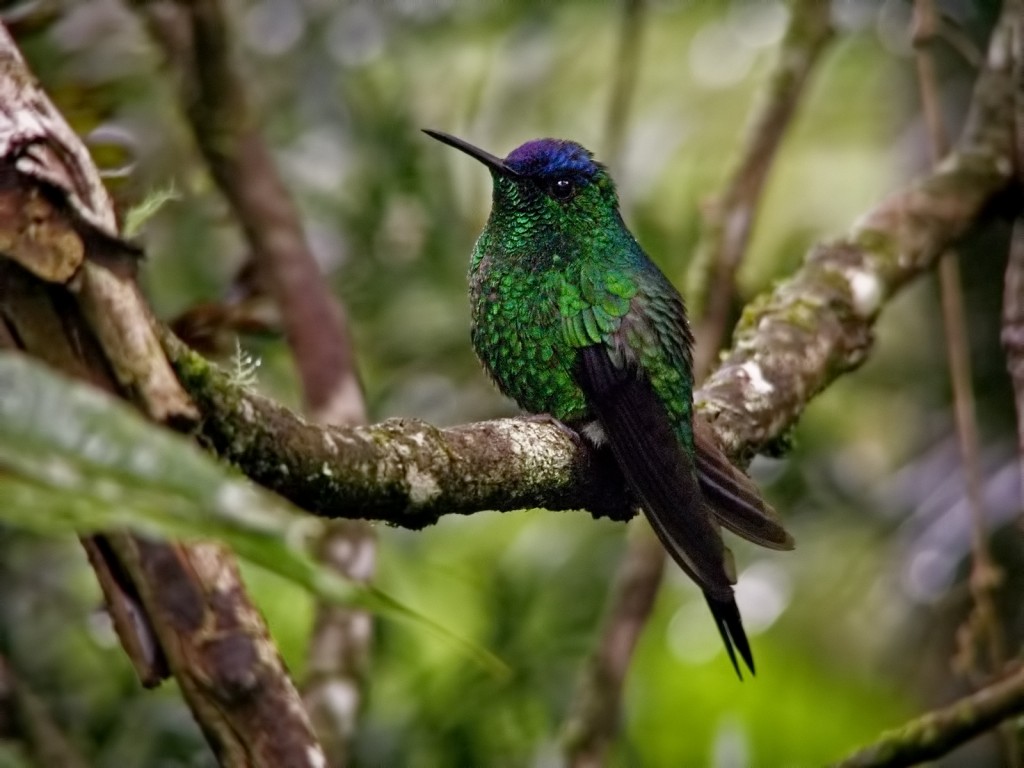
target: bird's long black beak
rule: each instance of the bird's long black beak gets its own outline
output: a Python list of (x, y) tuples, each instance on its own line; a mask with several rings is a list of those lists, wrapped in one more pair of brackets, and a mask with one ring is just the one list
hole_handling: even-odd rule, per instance
[(503, 159), (489, 153), (461, 139), (446, 133), (429, 129), (422, 129), (425, 134), (476, 159), (495, 172), (507, 176), (516, 176), (520, 174), (508, 167)]

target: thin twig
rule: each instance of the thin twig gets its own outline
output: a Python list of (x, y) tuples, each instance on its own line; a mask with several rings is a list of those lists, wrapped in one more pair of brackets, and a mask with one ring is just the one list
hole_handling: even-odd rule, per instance
[[(159, 683), (153, 660), (165, 660), (219, 762), (229, 768), (270, 765), (321, 766), (324, 760), (298, 696), (263, 621), (245, 591), (231, 554), (215, 543), (181, 544), (137, 538), (114, 531), (93, 539), (104, 563), (112, 563), (114, 589), (130, 584), (130, 600), (115, 606), (114, 624), (123, 619), (128, 631), (139, 635), (139, 648), (125, 645), (145, 682)], [(15, 328), (23, 350), (52, 364), (66, 357), (54, 355), (58, 346), (80, 357), (60, 369), (67, 375), (77, 375), (108, 391), (118, 392), (100, 349), (78, 307), (59, 286), (46, 286), (49, 290), (32, 289), (34, 303), (31, 314), (0, 289), (0, 311), (7, 326)], [(31, 283), (40, 281), (11, 262), (0, 259), (0, 287), (9, 287), (12, 270)], [(134, 624), (141, 617), (148, 632), (138, 633)], [(39, 329), (59, 328), (57, 333), (42, 334)], [(149, 647), (149, 630), (159, 647)], [(125, 644), (124, 629), (118, 626), (119, 636)], [(90, 545), (90, 556), (98, 550)]]
[[(89, 361), (84, 360), (73, 339), (52, 306), (52, 290), (40, 280), (34, 280), (29, 271), (0, 260), (0, 318), (6, 332), (0, 347), (30, 352), (53, 368), (71, 376), (102, 385), (102, 377), (95, 376)], [(121, 571), (101, 536), (87, 536), (80, 539), (101, 589), (115, 632), (141, 683), (147, 687), (156, 686), (170, 674), (165, 656), (129, 579), (121, 577)], [(0, 190), (0, 208), (16, 208), (27, 190), (26, 185)], [(92, 363), (103, 371), (106, 367), (106, 361), (100, 358)]]
[(356, 423), (363, 417), (362, 397), (351, 356), (347, 318), (327, 287), (306, 240), (297, 209), (277, 171), (271, 153), (256, 128), (259, 121), (248, 105), (246, 84), (231, 63), (231, 43), (224, 11), (218, 0), (173, 3), (134, 0), (156, 41), (163, 47), (169, 61), (181, 65), (182, 100), (195, 140), (216, 182), (228, 200), (252, 248), (252, 257), (264, 284), (280, 308), (286, 336), (299, 368), (306, 408), (327, 423)]
[[(844, 239), (815, 247), (803, 269), (749, 307), (737, 332), (735, 348), (697, 396), (727, 451), (739, 457), (775, 438), (794, 422), (810, 398), (840, 375), (862, 363), (870, 347), (870, 328), (886, 301), (902, 287), (928, 270), (947, 247), (977, 221), (987, 201), (1006, 186), (1013, 165), (1008, 110), (1012, 86), (1005, 66), (1008, 21), (1005, 14), (994, 36), (989, 63), (976, 88), (970, 120), (956, 151), (932, 174), (880, 203)], [(355, 507), (389, 503), (400, 511), (428, 509), (448, 494), (457, 503), (462, 490), (482, 507), (490, 497), (481, 494), (470, 471), (494, 449), (513, 459), (499, 476), (496, 456), (493, 480), (516, 497), (516, 483), (538, 473), (552, 488), (560, 483), (562, 503), (589, 506), (587, 493), (601, 486), (602, 471), (579, 472), (579, 449), (555, 428), (542, 425), (475, 425), (446, 433), (452, 439), (477, 443), (461, 465), (454, 467), (450, 485), (437, 484), (432, 464), (420, 465), (428, 452), (452, 464), (457, 458), (435, 446), (420, 444), (425, 429), (400, 422), (376, 429), (363, 444), (358, 436), (375, 428), (319, 429), (272, 408), (273, 425), (261, 424), (265, 402), (233, 386), (205, 388), (210, 382), (201, 362), (176, 350), (177, 370), (202, 411), (204, 436), (226, 456), (233, 456), (244, 470), (288, 490), (305, 492), (309, 501), (323, 511), (349, 481), (360, 482), (358, 465), (331, 480), (334, 465), (352, 450), (362, 451), (387, 473), (393, 486), (367, 484), (349, 492)], [(303, 486), (287, 486), (279, 467), (307, 471), (306, 459), (323, 469)], [(558, 444), (566, 462), (552, 466), (542, 449)], [(494, 441), (494, 429), (501, 430), (506, 442)]]
[(725, 452), (731, 456), (746, 455), (781, 435), (810, 398), (840, 374), (860, 366), (871, 345), (870, 329), (875, 317), (890, 297), (927, 268), (968, 229), (992, 196), (1006, 189), (1014, 170), (1014, 80), (1012, 45), (1020, 16), (1014, 4), (1007, 4), (990, 38), (986, 65), (977, 78), (964, 129), (954, 149), (931, 174), (896, 192), (867, 212), (843, 238), (813, 246), (801, 270), (746, 306), (733, 337), (733, 346), (696, 395), (697, 407), (709, 419)]
[(607, 615), (601, 629), (596, 647), (586, 662), (563, 729), (562, 738), (569, 765), (575, 768), (598, 768), (606, 763), (606, 754), (619, 729), (619, 707), (623, 683), (639, 637), (650, 617), (662, 580), (666, 559), (662, 545), (646, 526), (635, 531), (617, 568), (608, 599)]
[[(637, 641), (651, 614), (665, 568), (665, 553), (649, 526), (641, 524), (627, 540), (626, 549), (616, 568), (608, 593), (605, 616), (599, 629), (595, 645), (582, 666), (580, 677), (564, 723), (562, 739), (568, 763), (575, 768), (603, 765), (605, 752), (617, 733), (621, 690)], [(615, 73), (606, 120), (605, 155), (614, 168), (621, 164), (624, 139), (637, 80), (646, 5), (643, 0), (624, 0), (618, 52), (615, 61)]]
[(722, 192), (706, 206), (702, 234), (692, 265), (688, 298), (692, 316), (701, 320), (696, 329), (695, 370), (702, 375), (709, 370), (725, 340), (735, 296), (736, 274), (755, 224), (763, 190), (778, 150), (805, 92), (810, 76), (831, 38), (830, 3), (826, 0), (794, 0), (790, 12), (790, 21), (760, 105), (754, 112), (740, 156)]
[(938, 18), (937, 23), (936, 35), (946, 43), (953, 50), (972, 68), (976, 70), (983, 66), (984, 59), (982, 52), (968, 34), (955, 22), (947, 18)]
[[(802, 268), (748, 305), (723, 363), (694, 394), (698, 409), (709, 422), (723, 450), (734, 459), (748, 457), (788, 431), (813, 396), (864, 362), (871, 348), (873, 323), (887, 302), (907, 284), (933, 268), (942, 252), (978, 222), (988, 202), (1007, 187), (1012, 172), (1011, 84), (1005, 52), (1007, 22), (1002, 22), (994, 36), (992, 62), (977, 83), (971, 114), (959, 144), (935, 172), (894, 193), (866, 213), (844, 237), (813, 246)], [(369, 427), (319, 428), (281, 406), (241, 388), (167, 334), (162, 340), (181, 382), (200, 408), (202, 437), (214, 451), (241, 467), (248, 476), (315, 514), (381, 520), (412, 529), (435, 523), (441, 515), (491, 509), (588, 509), (619, 517), (626, 499), (606, 465), (594, 464), (594, 454), (552, 425), (509, 419), (440, 430), (417, 421), (393, 420)]]
[[(1021, 509), (1024, 514), (1024, 215), (1018, 213), (1012, 231), (1004, 287), (1002, 343), (1006, 353), (1007, 364), (1014, 390), (1018, 429), (1018, 458), (1020, 466)], [(1024, 21), (1016, 27), (1012, 48), (1014, 66), (1014, 78), (1018, 86), (1014, 93), (1015, 161), (1018, 195), (1024, 188)]]
[[(988, 670), (999, 669), (1004, 661), (1003, 633), (994, 604), (993, 593), (1001, 578), (988, 549), (988, 535), (982, 496), (978, 433), (974, 405), (970, 355), (957, 254), (949, 249), (940, 260), (939, 267), (941, 302), (954, 402), (955, 421), (965, 480), (972, 541), (972, 566), (970, 585), (974, 603), (974, 614), (969, 620), (961, 654), (961, 662), (967, 672), (974, 666), (974, 645), (980, 642), (986, 649), (987, 658), (984, 665)], [(929, 135), (933, 165), (948, 152), (948, 139), (943, 125), (935, 64), (931, 47), (937, 35), (938, 20), (932, 0), (916, 0), (914, 8), (914, 36), (919, 87), (925, 124)], [(1009, 747), (1015, 742), (1012, 736), (1005, 741)]]

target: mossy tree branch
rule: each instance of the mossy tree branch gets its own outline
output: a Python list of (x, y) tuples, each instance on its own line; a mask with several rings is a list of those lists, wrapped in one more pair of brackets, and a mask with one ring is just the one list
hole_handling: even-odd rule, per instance
[[(844, 237), (812, 247), (802, 269), (748, 306), (722, 364), (696, 394), (696, 401), (729, 455), (738, 461), (747, 458), (790, 429), (811, 399), (834, 380), (862, 364), (871, 348), (873, 324), (886, 303), (902, 288), (934, 266), (940, 254), (986, 215), (987, 205), (1009, 185), (1013, 168), (1012, 84), (1009, 49), (1013, 19), (1005, 15), (993, 34), (988, 64), (979, 77), (967, 126), (952, 153), (931, 173), (889, 196), (866, 214)], [(434, 523), (441, 515), (541, 507), (555, 510), (586, 509), (599, 516), (628, 518), (630, 505), (608, 460), (574, 440), (556, 425), (534, 420), (501, 420), (441, 430), (416, 421), (391, 421), (368, 427), (316, 427), (290, 411), (236, 385), (201, 358), (165, 334), (165, 348), (182, 383), (204, 414), (199, 432), (214, 451), (237, 464), (250, 477), (319, 516), (375, 519), (414, 529)]]
[(857, 751), (835, 764), (835, 768), (895, 768), (902, 766), (914, 765), (940, 757), (960, 745), (998, 725), (1002, 721), (1024, 710), (1024, 669), (1018, 665), (1008, 675), (944, 708), (930, 712), (882, 735), (878, 741)]
[[(794, 0), (790, 8), (790, 20), (773, 66), (732, 169), (718, 194), (704, 206), (701, 238), (691, 263), (692, 289), (686, 294), (695, 341), (693, 379), (702, 382), (725, 342), (736, 291), (737, 272), (747, 248), (767, 178), (805, 93), (807, 84), (831, 37), (830, 6), (827, 0)], [(630, 539), (610, 585), (606, 612), (595, 645), (583, 665), (580, 679), (562, 729), (562, 740), (568, 763), (575, 768), (587, 768), (606, 763), (608, 750), (617, 736), (622, 689), (636, 646), (651, 614), (665, 571), (666, 555), (658, 538), (644, 525)], [(621, 73), (615, 82), (615, 104), (623, 103), (618, 94), (625, 82)]]
[(813, 246), (802, 268), (770, 292), (758, 297), (746, 308), (734, 335), (733, 347), (696, 395), (699, 410), (711, 421), (727, 452), (734, 456), (751, 455), (791, 426), (812, 397), (841, 375), (862, 365), (871, 347), (873, 324), (886, 303), (908, 283), (936, 265), (938, 258), (983, 216), (994, 197), (1008, 187), (1014, 168), (1012, 45), (1016, 17), (1006, 10), (992, 34), (987, 65), (978, 78), (966, 126), (953, 151), (930, 174), (897, 191), (866, 213), (844, 237)]
[(336, 427), (315, 425), (285, 407), (233, 383), (227, 375), (166, 332), (164, 339), (165, 349), (182, 382), (204, 413), (199, 436), (213, 451), (239, 466), (252, 480), (274, 490), (309, 512), (320, 516), (377, 520), (415, 530), (433, 524), (444, 514), (470, 514), (483, 510), (512, 510), (537, 507), (558, 510), (587, 508), (598, 515), (627, 520), (632, 514), (620, 477), (609, 458), (586, 448), (566, 430), (538, 420), (504, 419), (444, 429), (414, 420), (391, 420), (370, 426)]

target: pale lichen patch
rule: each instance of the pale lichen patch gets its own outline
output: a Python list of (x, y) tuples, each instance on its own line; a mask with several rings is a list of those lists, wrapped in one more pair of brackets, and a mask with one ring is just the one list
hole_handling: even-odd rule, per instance
[(188, 550), (188, 560), (201, 582), (211, 587), (217, 592), (228, 593), (237, 587), (238, 580), (224, 550), (219, 544), (205, 541), (198, 541), (192, 543)]
[(333, 455), (337, 455), (339, 449), (334, 438), (326, 429), (322, 434), (323, 444), (326, 451)]
[(440, 495), (440, 489), (436, 480), (431, 473), (422, 471), (415, 464), (411, 464), (407, 467), (405, 476), (410, 502), (414, 505), (423, 505)]
[(407, 436), (409, 441), (413, 443), (420, 448), (428, 448), (428, 442), (425, 434), (421, 431), (412, 433)]
[(883, 296), (882, 285), (877, 275), (863, 270), (856, 269), (847, 271), (846, 276), (849, 286), (853, 307), (858, 316), (866, 319), (874, 316), (880, 309)]
[(770, 394), (774, 391), (774, 387), (764, 376), (760, 365), (756, 361), (748, 360), (739, 367), (739, 371), (745, 376), (749, 384), (750, 389), (758, 395), (766, 395)]

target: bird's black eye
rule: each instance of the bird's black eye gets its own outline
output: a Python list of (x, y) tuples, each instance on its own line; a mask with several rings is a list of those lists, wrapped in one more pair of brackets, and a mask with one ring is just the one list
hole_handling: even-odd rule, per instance
[(569, 178), (556, 178), (550, 185), (550, 191), (553, 197), (559, 200), (564, 201), (568, 200), (574, 196), (576, 192), (576, 186)]

